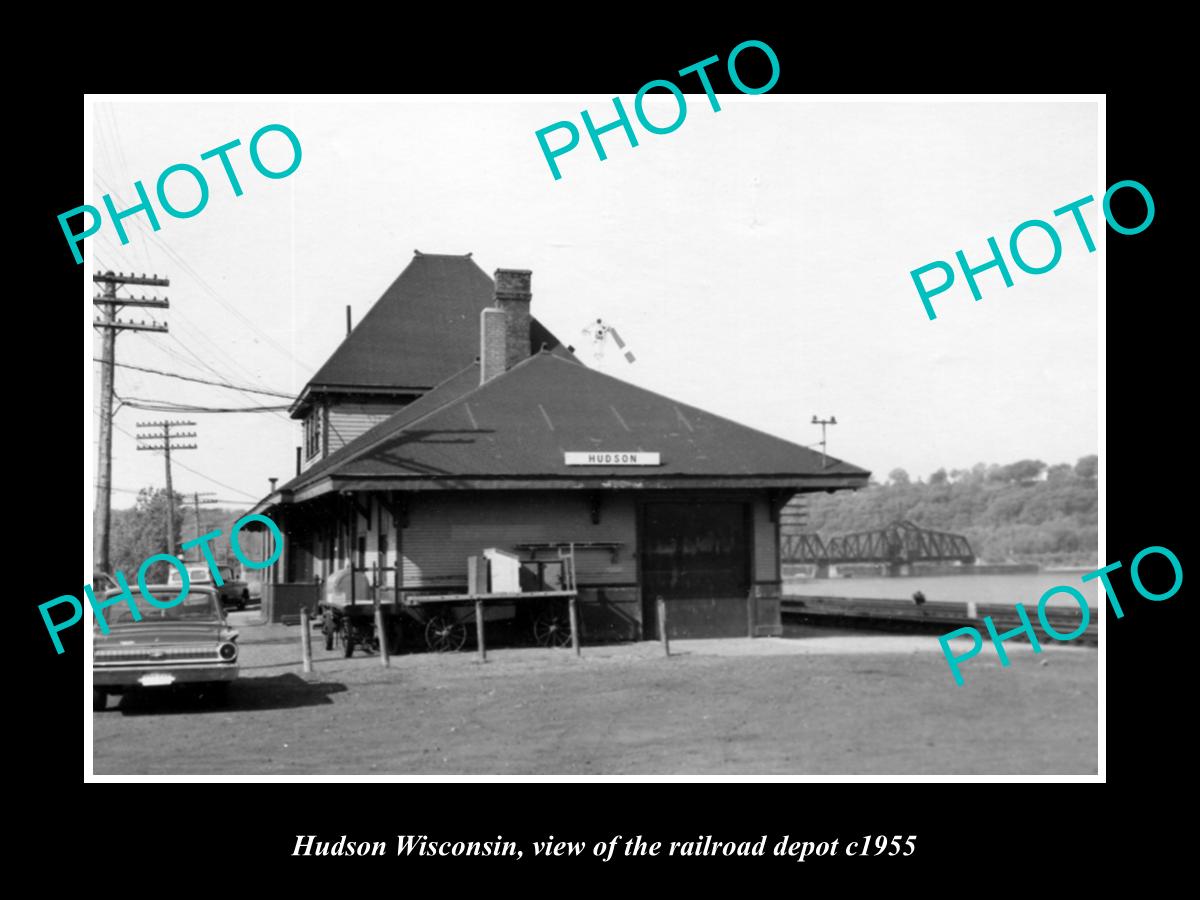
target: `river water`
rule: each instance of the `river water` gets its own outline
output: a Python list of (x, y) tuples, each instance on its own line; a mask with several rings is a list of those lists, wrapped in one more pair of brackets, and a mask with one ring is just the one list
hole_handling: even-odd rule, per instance
[[(1034, 609), (1042, 595), (1052, 587), (1063, 585), (1072, 587), (1081, 592), (1094, 610), (1104, 593), (1099, 578), (1086, 584), (1081, 583), (1080, 576), (1095, 569), (1033, 573), (972, 575), (924, 575), (893, 577), (863, 577), (820, 579), (785, 578), (783, 590), (784, 596), (824, 596), (895, 599), (911, 604), (913, 592), (922, 591), (928, 601), (993, 603), (1010, 605), (1021, 601), (1029, 612)], [(1076, 606), (1076, 602), (1068, 593), (1052, 597), (1047, 606)]]

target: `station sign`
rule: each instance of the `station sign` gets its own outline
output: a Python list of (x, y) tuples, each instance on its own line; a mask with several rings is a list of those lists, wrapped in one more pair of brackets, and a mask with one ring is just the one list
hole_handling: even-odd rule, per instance
[(588, 451), (586, 452), (565, 452), (565, 464), (577, 466), (656, 466), (660, 465), (660, 453), (656, 452), (608, 451)]

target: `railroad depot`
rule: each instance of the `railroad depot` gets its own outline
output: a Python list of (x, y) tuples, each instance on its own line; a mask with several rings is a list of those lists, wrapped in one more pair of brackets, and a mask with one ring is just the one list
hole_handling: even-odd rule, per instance
[[(263, 600), (274, 614), (316, 604), (330, 578), (352, 566), (348, 589), (397, 608), (446, 595), (471, 596), (484, 589), (487, 574), (468, 570), (468, 559), (513, 558), (520, 569), (519, 591), (552, 596), (570, 581), (583, 642), (655, 639), (657, 597), (669, 607), (669, 637), (780, 635), (780, 511), (796, 493), (863, 488), (870, 474), (863, 469), (641, 388), (586, 366), (531, 314), (531, 272), (500, 268), (491, 279), (469, 255), (417, 254), (300, 393), (290, 412), (304, 430), (293, 479), (277, 486), (250, 511), (271, 517), (284, 534), (283, 552), (270, 570)], [(488, 615), (510, 617), (521, 603), (503, 603)]]

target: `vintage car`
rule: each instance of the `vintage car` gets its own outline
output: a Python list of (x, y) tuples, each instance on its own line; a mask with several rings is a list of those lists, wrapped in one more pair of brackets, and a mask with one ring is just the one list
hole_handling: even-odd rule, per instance
[[(138, 603), (141, 620), (134, 620), (128, 603), (116, 603), (102, 611), (110, 630), (106, 636), (96, 624), (93, 636), (93, 710), (102, 711), (106, 708), (108, 695), (143, 688), (158, 688), (176, 685), (199, 686), (220, 700), (230, 682), (238, 677), (238, 632), (229, 627), (215, 586), (192, 585), (182, 602), (168, 608), (160, 608), (144, 602)], [(179, 597), (179, 585), (158, 585), (147, 586), (152, 596), (162, 603)], [(114, 591), (106, 594), (106, 599), (120, 592)]]
[[(235, 578), (231, 566), (218, 564), (217, 568), (223, 583), (218, 588), (213, 580), (211, 572), (207, 565), (189, 565), (187, 571), (190, 585), (207, 585), (217, 590), (223, 603), (236, 606), (238, 610), (244, 610), (250, 598), (249, 586), (246, 582)], [(181, 585), (182, 579), (178, 568), (170, 566), (168, 576), (168, 584), (176, 588)]]

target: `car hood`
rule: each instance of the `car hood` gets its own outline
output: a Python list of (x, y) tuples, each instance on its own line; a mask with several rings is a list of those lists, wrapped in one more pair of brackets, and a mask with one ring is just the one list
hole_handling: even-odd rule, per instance
[(136, 644), (169, 644), (203, 642), (216, 642), (224, 636), (228, 637), (236, 633), (223, 624), (213, 621), (143, 621), (123, 623), (110, 626), (110, 634), (104, 635), (98, 631), (94, 632), (94, 647)]

